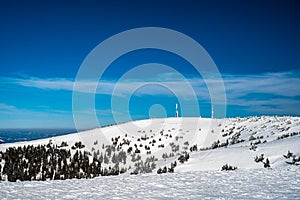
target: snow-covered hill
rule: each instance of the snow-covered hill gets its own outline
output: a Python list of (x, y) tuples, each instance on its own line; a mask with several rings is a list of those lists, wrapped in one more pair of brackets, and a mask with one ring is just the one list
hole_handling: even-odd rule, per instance
[[(162, 172), (165, 166), (170, 171), (180, 172), (201, 171), (220, 170), (226, 164), (242, 169), (263, 168), (267, 160), (272, 168), (294, 164), (300, 163), (300, 117), (273, 117), (265, 116), (263, 117), (233, 118), (227, 119), (189, 118), (174, 118), (152, 119), (137, 121), (61, 136), (45, 139), (23, 142), (3, 144), (0, 145), (0, 151), (5, 152), (9, 147), (13, 147), (33, 145), (35, 147), (43, 145), (56, 149), (64, 149), (71, 152), (68, 159), (50, 158), (51, 156), (46, 157), (49, 161), (55, 159), (69, 166), (73, 162), (71, 157), (80, 152), (88, 157), (89, 163), (100, 163), (102, 170), (118, 169), (118, 172), (135, 174), (149, 172), (157, 172), (160, 167)], [(5, 159), (1, 158), (0, 163), (3, 171), (5, 164)], [(56, 163), (53, 178), (58, 171)], [(21, 159), (28, 161), (28, 159), (20, 155)], [(83, 174), (83, 178), (86, 172), (79, 168)], [(61, 172), (58, 177), (64, 178)], [(7, 179), (4, 173), (2, 179)], [(290, 156), (283, 157), (289, 152)], [(180, 163), (179, 157), (184, 161)], [(39, 174), (37, 179), (43, 175)]]

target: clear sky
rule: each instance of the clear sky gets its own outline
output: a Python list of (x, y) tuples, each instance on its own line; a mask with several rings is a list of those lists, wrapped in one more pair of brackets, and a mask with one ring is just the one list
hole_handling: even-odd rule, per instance
[[(191, 37), (204, 47), (216, 64), (223, 78), (227, 99), (227, 117), (258, 115), (300, 115), (300, 1), (227, 1), (223, 0), (215, 1), (154, 0), (102, 1), (13, 1), (0, 1), (0, 128), (74, 128), (72, 109), (72, 88), (78, 70), (89, 52), (101, 42), (113, 35), (126, 30), (141, 27), (162, 27), (176, 30)], [(102, 78), (106, 81), (107, 87), (112, 87), (121, 76), (135, 66), (148, 63), (160, 63), (174, 68), (190, 81), (197, 95), (202, 117), (210, 117), (211, 105), (205, 94), (206, 90), (200, 75), (184, 60), (173, 54), (164, 51), (148, 49), (132, 52), (116, 60), (108, 69)], [(172, 94), (165, 88), (153, 86), (136, 91), (130, 98), (130, 114), (133, 119), (142, 119), (152, 117), (174, 116), (174, 107), (178, 97)], [(95, 101), (95, 107), (101, 125), (114, 123), (111, 107), (111, 95), (99, 88)], [(158, 73), (151, 75), (152, 80), (177, 82), (171, 74)], [(185, 116), (194, 116), (193, 107)], [(87, 121), (85, 128), (92, 128)]]

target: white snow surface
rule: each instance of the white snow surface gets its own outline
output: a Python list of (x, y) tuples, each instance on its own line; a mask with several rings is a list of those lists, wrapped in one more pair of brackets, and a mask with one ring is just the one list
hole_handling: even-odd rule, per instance
[[(42, 198), (51, 199), (129, 199), (135, 198), (150, 199), (272, 199), (300, 199), (300, 166), (294, 166), (288, 165), (283, 155), (290, 151), (295, 155), (300, 156), (300, 117), (275, 117), (264, 116), (262, 117), (233, 118), (227, 119), (182, 118), (151, 119), (131, 122), (72, 134), (45, 139), (14, 143), (0, 144), (0, 151), (5, 151), (6, 148), (15, 146), (47, 144), (51, 140), (53, 144), (60, 145), (62, 141), (66, 141), (69, 146), (63, 148), (70, 148), (76, 141), (82, 141), (85, 146), (84, 150), (92, 152), (99, 150), (103, 153), (102, 145), (112, 145), (112, 138), (120, 137), (120, 141), (127, 139), (131, 140), (130, 145), (122, 145), (124, 151), (136, 144), (141, 151), (140, 156), (144, 161), (148, 156), (144, 147), (146, 145), (151, 147), (151, 155), (158, 159), (156, 163), (156, 168), (153, 173), (140, 175), (129, 175), (135, 165), (130, 161), (131, 157), (127, 155), (127, 161), (124, 167), (131, 168), (128, 172), (119, 176), (99, 177), (91, 179), (19, 182), (13, 183), (0, 180), (0, 199), (38, 199)], [(178, 164), (174, 173), (156, 174), (157, 168), (165, 166), (169, 167), (176, 159)], [(202, 150), (207, 147), (211, 147), (212, 143), (219, 140), (219, 144), (232, 141), (234, 137), (240, 142), (216, 149)], [(254, 157), (262, 154), (270, 160), (271, 169), (265, 169), (262, 163), (254, 163)], [(177, 158), (184, 150), (190, 153), (190, 159), (182, 164), (178, 162)], [(172, 153), (170, 143), (181, 147), (172, 157), (163, 159), (161, 155)], [(237, 171), (221, 171), (221, 167), (226, 164), (238, 167)], [(261, 141), (256, 150), (250, 150), (250, 143)], [(204, 148), (200, 151), (192, 152), (188, 149), (197, 143), (198, 149)], [(148, 143), (153, 140), (157, 140), (154, 145)], [(141, 140), (141, 137), (149, 137), (145, 140)], [(114, 165), (106, 164), (106, 167)]]
[(300, 175), (298, 166), (291, 166), (272, 169), (255, 170), (219, 171), (184, 172), (169, 174), (149, 174), (132, 176), (126, 175), (103, 177), (99, 177), (92, 179), (78, 179), (66, 180), (44, 181), (28, 181), (12, 183), (13, 182), (0, 182), (0, 197), (2, 200), (7, 199), (135, 199), (230, 199), (299, 199), (300, 195)]

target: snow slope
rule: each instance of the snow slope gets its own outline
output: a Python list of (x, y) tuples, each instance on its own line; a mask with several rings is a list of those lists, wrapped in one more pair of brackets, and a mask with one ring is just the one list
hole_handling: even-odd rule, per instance
[[(170, 167), (171, 162), (177, 161), (178, 156), (186, 151), (190, 153), (190, 159), (183, 164), (179, 163), (174, 172), (177, 172), (220, 170), (223, 165), (227, 163), (242, 169), (263, 168), (263, 164), (254, 162), (254, 157), (262, 154), (269, 159), (272, 167), (277, 167), (286, 165), (286, 159), (282, 156), (289, 151), (300, 157), (300, 117), (253, 117), (243, 118), (221, 119), (193, 118), (174, 118), (152, 119), (130, 122), (118, 125), (90, 130), (82, 132), (40, 140), (3, 144), (0, 145), (0, 151), (5, 151), (7, 147), (15, 146), (47, 144), (50, 140), (55, 145), (60, 145), (63, 141), (67, 142), (69, 146), (64, 148), (70, 149), (75, 142), (82, 141), (85, 146), (81, 151), (85, 150), (94, 153), (98, 151), (105, 154), (105, 145), (112, 145), (112, 138), (119, 138), (116, 145), (126, 152), (131, 147), (140, 150), (141, 161), (150, 156), (157, 158), (156, 165), (156, 169), (166, 166)], [(121, 166), (128, 168), (128, 172), (134, 171), (134, 164), (131, 160), (131, 156), (127, 156), (127, 162)], [(197, 145), (198, 151), (194, 152), (190, 152), (190, 148), (194, 145)], [(104, 166), (113, 167), (114, 163), (110, 162)], [(121, 143), (125, 140), (130, 141), (130, 145)], [(216, 145), (213, 150), (209, 148), (215, 142)], [(256, 150), (250, 150), (251, 146), (255, 146)], [(151, 148), (146, 151), (145, 146)], [(168, 154), (163, 159), (163, 154)], [(72, 149), (72, 154), (76, 151)]]
[[(55, 145), (60, 145), (64, 140), (69, 145), (61, 148), (71, 149), (72, 155), (77, 150), (71, 148), (76, 142), (81, 141), (86, 146), (79, 151), (84, 151), (106, 153), (106, 145), (111, 145), (115, 141), (115, 146), (120, 148), (119, 151), (126, 151), (131, 147), (139, 149), (140, 153), (134, 155), (141, 155), (141, 161), (151, 156), (156, 156), (156, 167), (151, 174), (128, 175), (134, 171), (136, 162), (131, 161), (133, 153), (128, 153), (126, 164), (120, 164), (128, 169), (127, 173), (117, 176), (106, 176), (89, 179), (78, 179), (43, 181), (20, 181), (14, 182), (0, 181), (0, 199), (127, 199), (137, 198), (148, 199), (244, 199), (299, 199), (300, 193), (300, 179), (299, 166), (287, 164), (291, 159), (284, 158), (288, 151), (292, 152), (295, 157), (300, 155), (300, 117), (265, 117), (254, 117), (225, 119), (183, 118), (151, 119), (125, 123), (123, 124), (45, 139), (16, 143), (0, 144), (0, 151), (4, 151), (9, 147), (48, 144), (49, 140)], [(156, 174), (158, 168), (168, 167), (177, 160), (177, 165), (174, 173)], [(254, 161), (254, 157), (262, 155), (270, 160), (271, 168), (264, 168), (263, 163)], [(178, 158), (185, 150), (191, 157), (183, 164), (178, 162)], [(227, 164), (238, 167), (236, 171), (220, 171), (223, 164)], [(107, 164), (101, 164), (105, 167), (114, 167), (111, 158)], [(198, 150), (191, 152), (190, 148), (197, 144)], [(145, 145), (150, 148), (151, 154), (145, 149)], [(124, 144), (123, 141), (131, 141), (130, 144)], [(1, 165), (5, 165), (3, 159)], [(119, 137), (118, 142), (114, 139)]]
[(243, 170), (239, 169), (233, 172), (226, 171), (191, 172), (187, 173), (185, 172), (169, 174), (148, 174), (133, 176), (125, 175), (104, 177), (100, 177), (92, 179), (81, 179), (45, 181), (4, 182), (0, 182), (0, 197), (2, 200), (11, 199), (245, 199), (286, 199), (293, 200), (299, 199), (300, 193), (300, 175), (298, 166), (290, 166), (271, 169), (258, 170), (254, 169), (248, 170)]

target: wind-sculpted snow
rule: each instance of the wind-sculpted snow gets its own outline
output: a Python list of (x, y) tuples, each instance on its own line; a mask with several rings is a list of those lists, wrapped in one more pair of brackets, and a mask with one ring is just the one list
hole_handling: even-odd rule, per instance
[(223, 171), (191, 172), (167, 174), (155, 175), (157, 174), (151, 174), (132, 176), (126, 175), (107, 177), (100, 177), (92, 179), (76, 179), (66, 180), (44, 181), (4, 182), (0, 182), (0, 199), (96, 199), (190, 199), (290, 199), (299, 199), (300, 193), (300, 179), (299, 166), (286, 166), (273, 169), (263, 169), (259, 170), (255, 169), (249, 170)]

